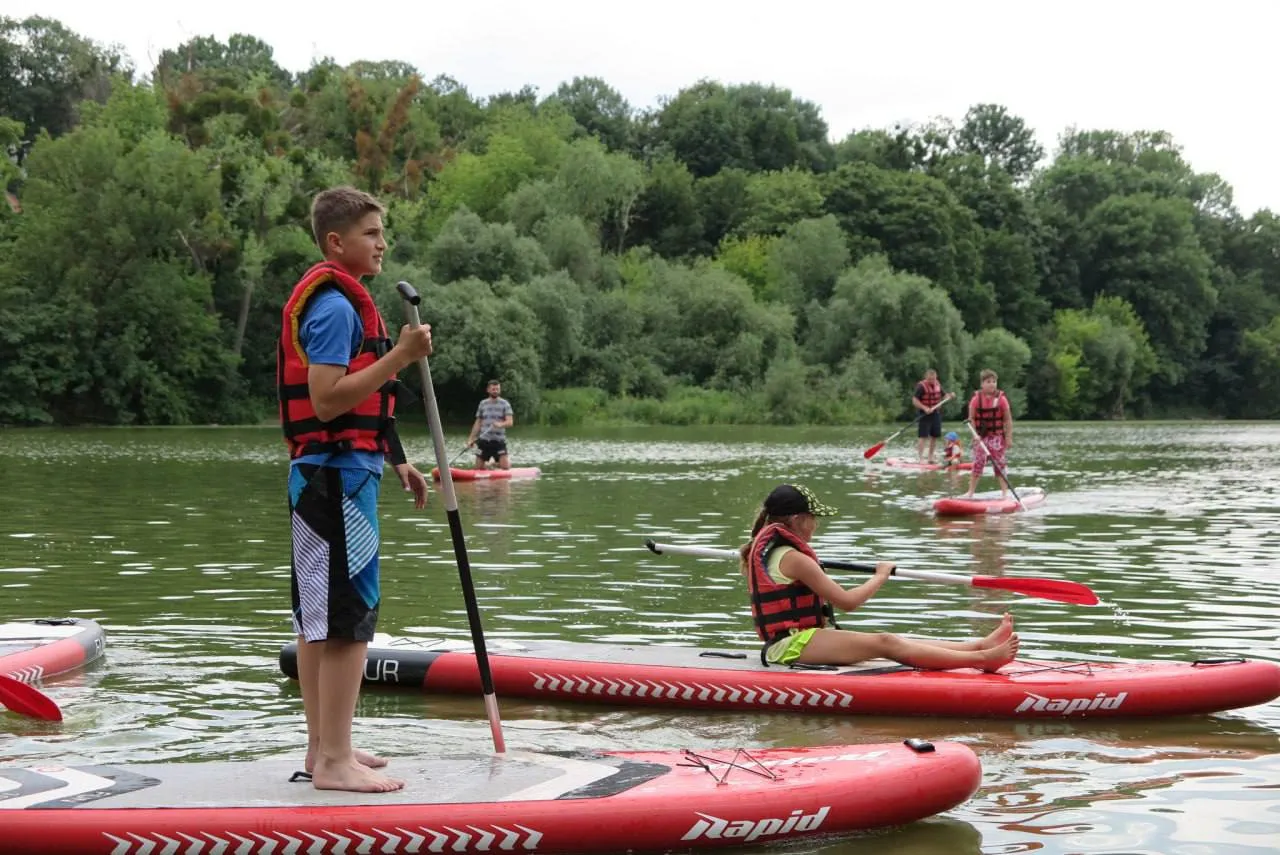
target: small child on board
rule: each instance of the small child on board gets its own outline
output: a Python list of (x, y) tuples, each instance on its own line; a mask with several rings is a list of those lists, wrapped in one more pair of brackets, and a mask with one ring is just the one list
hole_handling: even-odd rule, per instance
[(963, 462), (964, 454), (964, 450), (957, 433), (952, 431), (945, 435), (946, 444), (944, 450), (944, 465), (949, 468), (954, 467)]

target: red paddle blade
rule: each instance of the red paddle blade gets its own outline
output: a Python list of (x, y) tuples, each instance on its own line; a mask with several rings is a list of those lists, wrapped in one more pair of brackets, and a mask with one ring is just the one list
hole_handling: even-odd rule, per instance
[(48, 721), (62, 721), (62, 713), (54, 701), (36, 688), (6, 675), (0, 675), (0, 704), (20, 714)]
[(877, 454), (885, 446), (885, 442), (881, 442), (865, 450), (863, 454), (864, 458), (869, 460)]
[(1099, 603), (1097, 595), (1088, 587), (1080, 583), (1069, 581), (1038, 578), (1014, 578), (987, 576), (972, 576), (973, 587), (989, 588), (1009, 591), (1027, 596), (1055, 601), (1080, 605), (1095, 605)]

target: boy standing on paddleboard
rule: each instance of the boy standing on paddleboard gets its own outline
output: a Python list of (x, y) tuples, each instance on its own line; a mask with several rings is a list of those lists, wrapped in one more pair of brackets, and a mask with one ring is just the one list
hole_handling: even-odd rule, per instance
[(387, 455), (404, 489), (413, 493), (417, 509), (426, 506), (427, 481), (406, 459), (395, 430), (396, 373), (432, 353), (430, 326), (403, 327), (393, 348), (374, 300), (359, 279), (380, 273), (385, 244), (381, 205), (370, 195), (349, 186), (322, 191), (313, 201), (311, 216), (314, 237), (326, 259), (305, 272), (284, 306), (278, 360), (280, 416), (291, 459), (288, 487), (292, 524), (291, 588), (294, 631), (298, 636), (298, 671), (308, 735), (305, 769), (317, 789), (388, 793), (404, 784), (377, 771), (387, 760), (353, 749), (351, 729), (369, 642), (373, 637), (380, 602), (377, 503), (381, 476)]
[(1009, 404), (1003, 392), (997, 388), (998, 380), (997, 372), (985, 368), (980, 375), (981, 389), (975, 393), (968, 405), (968, 419), (981, 440), (974, 445), (969, 489), (964, 498), (973, 498), (977, 483), (986, 465), (989, 450), (995, 472), (1001, 488), (1001, 499), (1008, 498), (1008, 482), (1002, 473), (1006, 470), (1005, 455), (1011, 443), (1013, 421)]

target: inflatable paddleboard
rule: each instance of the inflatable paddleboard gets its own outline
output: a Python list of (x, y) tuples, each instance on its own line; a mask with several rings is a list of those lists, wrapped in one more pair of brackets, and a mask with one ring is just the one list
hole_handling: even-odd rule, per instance
[[(1056, 661), (1016, 660), (992, 675), (973, 668), (926, 672), (881, 659), (850, 666), (764, 667), (757, 651), (550, 641), (502, 640), (487, 646), (497, 696), (545, 700), (587, 701), (619, 705), (766, 711), (799, 711), (839, 714), (958, 716), (996, 718), (1119, 718), (1209, 713), (1263, 704), (1280, 697), (1280, 664), (1261, 660), (1229, 659), (1138, 661)], [(407, 687), (429, 692), (478, 694), (481, 690), (475, 658), (469, 642), (422, 638), (400, 638), (379, 634), (368, 649), (364, 682)], [(296, 648), (292, 642), (280, 652), (283, 673), (296, 678)]]
[[(541, 476), (541, 470), (537, 467), (515, 467), (508, 469), (463, 469), (450, 467), (449, 471), (452, 479), (458, 481), (517, 479), (536, 478)], [(432, 469), (431, 473), (433, 480), (440, 480), (440, 471), (437, 467)]]
[(943, 464), (922, 462), (903, 458), (888, 458), (885, 462), (886, 466), (895, 468), (924, 471), (967, 471), (972, 469), (972, 461), (963, 461), (953, 466), (948, 466)]
[(47, 618), (0, 623), (0, 674), (28, 683), (34, 683), (83, 666), (99, 658), (104, 652), (105, 636), (101, 626), (92, 620), (71, 618)]
[(122, 855), (260, 855), (292, 853), (599, 853), (676, 851), (781, 842), (906, 823), (950, 809), (970, 798), (980, 784), (980, 762), (963, 743), (911, 741), (897, 743), (781, 749), (493, 754), (393, 760), (388, 770), (407, 782), (404, 790), (379, 795), (316, 790), (308, 781), (290, 781), (299, 765), (291, 759), (209, 763), (0, 766), (0, 846), (5, 852)]
[(998, 491), (976, 495), (972, 498), (949, 497), (936, 500), (933, 505), (936, 514), (953, 516), (1012, 513), (1025, 509), (1031, 509), (1044, 503), (1048, 495), (1041, 488), (1035, 487), (1017, 488), (1018, 495), (1022, 502), (1021, 508), (1011, 494), (1002, 500)]

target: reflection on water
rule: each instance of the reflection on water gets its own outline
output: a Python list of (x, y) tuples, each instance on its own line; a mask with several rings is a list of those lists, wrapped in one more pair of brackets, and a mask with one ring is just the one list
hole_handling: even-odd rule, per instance
[[(1046, 488), (1050, 501), (1027, 514), (949, 520), (929, 514), (932, 499), (966, 489), (963, 476), (887, 469), (860, 454), (889, 431), (813, 429), (619, 429), (582, 434), (522, 432), (510, 440), (516, 464), (542, 467), (539, 480), (457, 483), (456, 488), (488, 637), (755, 647), (735, 562), (652, 555), (643, 538), (724, 547), (739, 545), (764, 494), (783, 479), (806, 483), (842, 514), (824, 522), (814, 543), (820, 554), (856, 560), (890, 558), (904, 567), (995, 575), (1069, 578), (1092, 586), (1105, 604), (1088, 609), (986, 590), (894, 580), (846, 623), (860, 628), (954, 637), (986, 632), (994, 616), (1012, 609), (1028, 656), (1170, 657), (1243, 655), (1280, 661), (1275, 616), (1280, 608), (1280, 429), (1276, 425), (1023, 425), (1010, 464), (1014, 484)], [(4, 756), (25, 761), (79, 759), (112, 762), (262, 757), (296, 749), (302, 732), (297, 687), (278, 677), (275, 656), (288, 631), (288, 552), (281, 445), (274, 429), (137, 430), (0, 432), (7, 488), (0, 500), (0, 619), (69, 614), (96, 617), (108, 627), (108, 655), (100, 665), (47, 686), (67, 716), (60, 727), (0, 713)], [(920, 737), (965, 741), (984, 759), (984, 786), (972, 800), (943, 817), (893, 831), (779, 850), (820, 853), (1276, 853), (1280, 824), (1280, 705), (1166, 721), (1023, 722), (689, 713), (502, 700), (504, 729), (513, 749), (650, 748), (852, 743)], [(384, 630), (469, 638), (452, 548), (438, 492), (421, 514), (389, 483), (384, 486)], [(363, 695), (356, 731), (361, 744), (393, 754), (490, 748), (488, 726), (480, 698), (424, 697), (412, 692), (373, 692)], [(409, 443), (411, 456), (426, 464), (431, 444), (420, 434)]]

